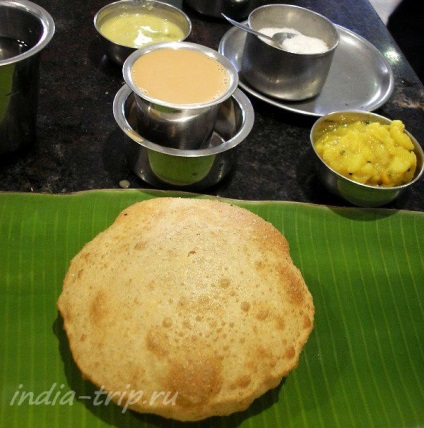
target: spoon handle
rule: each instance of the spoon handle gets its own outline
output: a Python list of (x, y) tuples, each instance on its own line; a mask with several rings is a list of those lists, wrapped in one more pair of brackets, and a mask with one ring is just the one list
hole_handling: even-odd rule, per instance
[(242, 30), (253, 34), (259, 37), (265, 38), (266, 39), (272, 42), (275, 46), (279, 46), (277, 42), (271, 37), (265, 34), (252, 29), (251, 27), (242, 24), (232, 19), (225, 15), (225, 14), (221, 13), (222, 16), (229, 22), (233, 25)]

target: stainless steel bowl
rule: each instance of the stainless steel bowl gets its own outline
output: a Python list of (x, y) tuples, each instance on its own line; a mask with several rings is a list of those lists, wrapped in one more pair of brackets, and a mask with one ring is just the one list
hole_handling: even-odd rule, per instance
[(251, 130), (254, 122), (254, 111), (248, 98), (238, 89), (220, 107), (213, 134), (204, 146), (196, 150), (181, 150), (162, 146), (154, 143), (141, 136), (138, 131), (136, 113), (137, 108), (134, 95), (129, 87), (125, 85), (116, 94), (113, 105), (113, 111), (116, 122), (131, 141), (128, 157), (128, 162), (133, 171), (142, 179), (153, 186), (160, 188), (175, 188), (187, 190), (201, 190), (217, 184), (229, 173), (236, 160), (237, 150), (241, 142), (247, 137)]
[(55, 32), (55, 26), (53, 18), (46, 10), (34, 3), (26, 0), (0, 1), (0, 155), (14, 153), (28, 148), (35, 142), (36, 136), (37, 112), (39, 93), (40, 69), (39, 69), (41, 53), (51, 41)]
[(169, 4), (154, 0), (120, 0), (109, 4), (100, 9), (96, 14), (94, 18), (94, 26), (100, 36), (103, 48), (108, 58), (120, 65), (122, 65), (128, 56), (136, 50), (136, 47), (132, 47), (123, 45), (110, 38), (105, 37), (102, 33), (101, 26), (108, 20), (125, 13), (135, 13), (158, 16), (178, 25), (182, 29), (184, 37), (177, 41), (185, 40), (190, 34), (192, 29), (192, 25), (188, 16), (181, 10)]
[(424, 154), (423, 150), (418, 142), (409, 132), (405, 131), (412, 141), (414, 145), (414, 151), (417, 157), (417, 166), (413, 180), (406, 184), (394, 187), (381, 187), (362, 184), (352, 180), (340, 174), (328, 166), (315, 150), (315, 143), (332, 124), (336, 123), (345, 124), (357, 121), (365, 121), (378, 122), (382, 124), (389, 124), (391, 120), (375, 113), (360, 111), (344, 111), (340, 112), (334, 112), (322, 117), (316, 121), (311, 130), (310, 139), (313, 151), (315, 165), (318, 177), (331, 192), (343, 198), (354, 205), (364, 207), (376, 207), (384, 205), (392, 201), (413, 184), (421, 177), (424, 171)]
[[(221, 103), (232, 96), (238, 85), (238, 72), (232, 63), (225, 57), (216, 51), (207, 47), (198, 44), (185, 42), (175, 43), (158, 43), (138, 50), (129, 56), (123, 67), (123, 76), (128, 86), (133, 90), (138, 108), (137, 113), (140, 130), (146, 138), (158, 144), (179, 149), (196, 149), (209, 139), (212, 132)], [(206, 103), (198, 104), (174, 104), (153, 98), (142, 92), (134, 82), (131, 70), (135, 62), (142, 56), (159, 49), (188, 49), (202, 53), (216, 60), (227, 70), (229, 79), (227, 90), (221, 96)]]
[(318, 38), (327, 43), (328, 50), (322, 53), (308, 54), (288, 52), (272, 45), (252, 34), (247, 34), (241, 61), (241, 74), (252, 87), (269, 96), (280, 99), (298, 101), (310, 98), (319, 94), (324, 84), (329, 72), (335, 50), (339, 42), (339, 34), (336, 28), (327, 18), (313, 11), (297, 6), (282, 4), (270, 4), (258, 8), (250, 13), (248, 21), (251, 28), (258, 31), (264, 28), (293, 28), (306, 36)]
[(196, 11), (206, 16), (220, 18), (222, 18), (222, 13), (236, 19), (241, 19), (247, 17), (250, 12), (261, 3), (263, 3), (263, 0), (184, 0), (184, 3)]

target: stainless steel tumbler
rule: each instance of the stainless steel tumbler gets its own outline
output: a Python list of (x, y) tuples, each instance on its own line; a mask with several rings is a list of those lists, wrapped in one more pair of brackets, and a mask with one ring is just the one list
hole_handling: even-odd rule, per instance
[(250, 13), (248, 21), (250, 27), (257, 31), (267, 28), (282, 29), (287, 28), (296, 30), (307, 36), (321, 39), (327, 44), (328, 48), (325, 52), (312, 54), (300, 53), (293, 53), (274, 46), (252, 34), (247, 34), (242, 56), (241, 75), (252, 87), (265, 94), (274, 98), (292, 101), (306, 100), (319, 94), (325, 82), (329, 72), (335, 50), (339, 42), (339, 35), (335, 26), (325, 17), (308, 9), (293, 5), (285, 4), (269, 4), (259, 7)]
[(40, 54), (53, 37), (55, 29), (54, 21), (49, 13), (38, 5), (27, 0), (6, 1), (0, 1), (0, 155), (9, 154), (28, 147), (35, 141), (36, 133), (36, 123), (39, 89), (39, 70)]

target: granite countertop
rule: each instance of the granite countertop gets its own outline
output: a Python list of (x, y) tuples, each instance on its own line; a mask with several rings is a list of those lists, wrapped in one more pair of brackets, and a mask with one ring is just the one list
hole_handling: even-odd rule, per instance
[[(14, 156), (3, 157), (0, 161), (0, 191), (62, 193), (93, 189), (119, 188), (123, 180), (128, 181), (131, 188), (146, 188), (150, 187), (129, 170), (124, 154), (125, 137), (113, 118), (112, 105), (115, 94), (123, 84), (121, 68), (107, 60), (102, 51), (99, 38), (93, 26), (93, 16), (105, 3), (98, 0), (38, 0), (38, 4), (48, 10), (55, 20), (56, 32), (52, 41), (42, 54), (40, 74), (40, 88), (37, 139), (30, 151)], [(219, 185), (201, 192), (231, 198), (253, 200), (285, 200), (344, 206), (348, 203), (331, 195), (318, 181), (313, 169), (309, 137), (310, 129), (317, 118), (283, 110), (250, 96), (255, 112), (255, 122), (251, 133), (240, 146), (237, 165)], [(395, 88), (390, 100), (375, 112), (385, 116), (402, 120), (408, 129), (420, 142), (424, 142), (424, 88), (376, 13), (367, 0), (341, 0), (335, 3), (324, 0), (300, 0), (291, 3), (312, 9), (326, 16), (335, 23), (347, 28), (365, 38), (382, 52), (391, 65), (395, 79)], [(222, 20), (204, 17), (183, 5), (180, 0), (169, 1), (183, 8), (192, 20), (193, 30), (189, 40), (217, 49), (219, 42), (230, 26)], [(424, 181), (422, 179), (394, 202), (386, 206), (390, 208), (424, 211)]]

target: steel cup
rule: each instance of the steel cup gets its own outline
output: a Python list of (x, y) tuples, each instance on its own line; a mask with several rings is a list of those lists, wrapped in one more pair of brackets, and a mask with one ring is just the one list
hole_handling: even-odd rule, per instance
[(218, 18), (222, 18), (222, 13), (233, 18), (238, 19), (245, 18), (256, 7), (257, 7), (262, 0), (184, 0), (184, 3), (201, 14), (206, 16)]
[(149, 141), (139, 133), (137, 121), (137, 107), (134, 98), (134, 94), (128, 86), (124, 85), (116, 94), (113, 105), (113, 112), (116, 122), (128, 138), (129, 144), (127, 155), (127, 161), (132, 170), (144, 181), (155, 187), (167, 189), (176, 189), (188, 191), (201, 190), (215, 185), (228, 175), (236, 161), (239, 147), (249, 134), (254, 124), (254, 111), (249, 99), (238, 88), (230, 98), (229, 98), (220, 105), (217, 118), (212, 136), (205, 145), (195, 150), (184, 150), (166, 147)]
[[(141, 48), (129, 56), (125, 62), (123, 68), (124, 80), (134, 93), (137, 106), (138, 128), (143, 137), (159, 145), (186, 150), (196, 149), (203, 145), (212, 135), (220, 106), (226, 100), (232, 96), (238, 85), (238, 74), (233, 64), (226, 58), (214, 50), (199, 44), (184, 42), (171, 42), (167, 43), (159, 43)], [(173, 104), (165, 101), (152, 98), (139, 89), (133, 80), (131, 70), (136, 60), (154, 50), (163, 48), (178, 49), (191, 49), (202, 53), (218, 61), (228, 72), (228, 88), (219, 97), (208, 102), (193, 104)]]
[(188, 16), (180, 9), (164, 2), (153, 0), (146, 0), (142, 1), (136, 0), (119, 0), (102, 7), (96, 14), (94, 18), (94, 25), (100, 37), (103, 49), (109, 59), (121, 66), (130, 54), (138, 49), (134, 46), (127, 46), (119, 44), (116, 40), (111, 39), (104, 36), (101, 29), (103, 24), (110, 19), (112, 19), (121, 14), (127, 14), (136, 13), (142, 15), (148, 15), (162, 18), (169, 22), (173, 22), (179, 26), (183, 32), (183, 40), (187, 38), (190, 34), (192, 29), (192, 25)]
[(325, 17), (307, 9), (296, 6), (283, 4), (272, 4), (258, 7), (250, 13), (248, 20), (249, 26), (258, 32), (264, 28), (293, 28), (306, 36), (318, 38), (327, 43), (328, 50), (322, 53), (308, 54), (288, 52), (272, 45), (252, 34), (247, 33), (241, 64), (241, 75), (252, 87), (269, 96), (286, 100), (304, 100), (318, 95), (322, 88), (328, 75), (334, 52), (339, 42), (339, 35), (334, 25)]
[(12, 153), (28, 147), (35, 141), (36, 133), (36, 122), (39, 87), (39, 68), (40, 54), (53, 37), (55, 29), (54, 21), (48, 12), (39, 6), (27, 0), (0, 1), (0, 154)]

